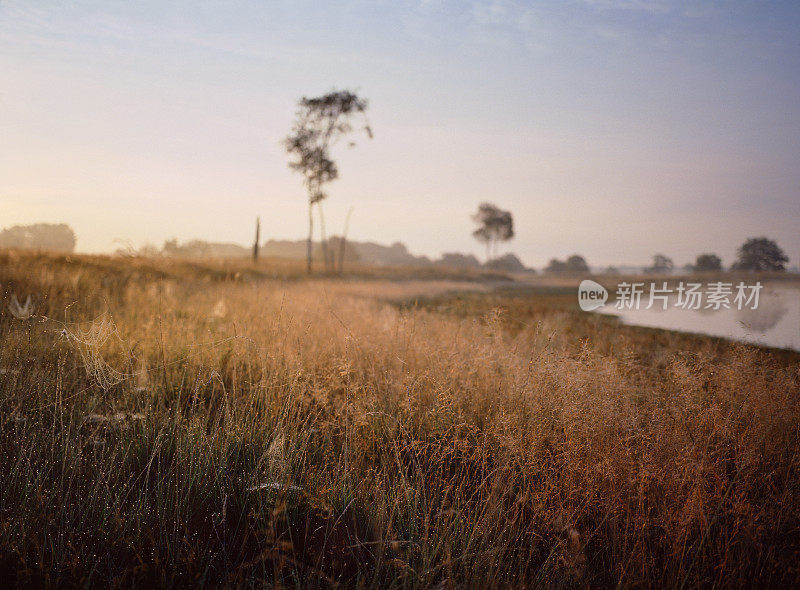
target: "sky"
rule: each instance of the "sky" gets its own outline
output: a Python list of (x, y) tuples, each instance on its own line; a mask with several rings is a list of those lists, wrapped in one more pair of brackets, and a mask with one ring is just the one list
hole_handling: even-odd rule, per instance
[(360, 135), (333, 148), (341, 177), (330, 185), (324, 211), (329, 233), (339, 233), (352, 207), (349, 238), (389, 244), (401, 240), (412, 253), (433, 256), (455, 251), (485, 254), (473, 237), (471, 214), (486, 200), (514, 213), (516, 238), (500, 247), (533, 267), (579, 252), (593, 266), (648, 263), (654, 253), (665, 253), (681, 266), (704, 252), (715, 252), (729, 265), (745, 238), (765, 235), (777, 241), (796, 266), (800, 253), (800, 3), (769, 1), (567, 0), (547, 2), (421, 0), (311, 2), (292, 0), (41, 2), (34, 0), (0, 0), (0, 227), (40, 222), (67, 223), (76, 231), (78, 252), (105, 252), (172, 239), (252, 243), (255, 216), (261, 217), (263, 239), (303, 239), (307, 231), (307, 200), (300, 176), (289, 169), (281, 140), (289, 133), (298, 99), (348, 87), (368, 99), (373, 140)]

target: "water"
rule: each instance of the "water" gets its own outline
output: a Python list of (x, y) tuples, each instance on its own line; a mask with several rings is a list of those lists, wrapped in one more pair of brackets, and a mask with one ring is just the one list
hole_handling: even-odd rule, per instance
[(754, 310), (749, 309), (691, 310), (674, 307), (675, 299), (670, 299), (668, 307), (665, 311), (658, 303), (651, 309), (645, 309), (644, 299), (640, 309), (616, 309), (612, 301), (596, 312), (617, 316), (626, 324), (666, 329), (722, 337), (770, 347), (788, 348), (800, 351), (800, 288), (765, 285), (761, 292), (758, 308)]

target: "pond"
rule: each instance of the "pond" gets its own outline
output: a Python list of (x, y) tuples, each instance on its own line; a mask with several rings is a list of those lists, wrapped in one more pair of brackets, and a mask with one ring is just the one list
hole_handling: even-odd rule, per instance
[(770, 347), (794, 349), (800, 351), (800, 287), (765, 285), (761, 291), (757, 309), (706, 309), (692, 310), (675, 307), (675, 299), (671, 297), (666, 310), (658, 304), (647, 310), (644, 305), (637, 309), (616, 309), (613, 300), (596, 312), (617, 316), (626, 324), (674, 330), (722, 337)]

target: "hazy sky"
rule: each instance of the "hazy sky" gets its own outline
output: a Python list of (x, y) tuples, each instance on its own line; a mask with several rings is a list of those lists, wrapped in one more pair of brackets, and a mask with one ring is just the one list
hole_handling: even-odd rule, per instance
[(485, 200), (513, 211), (518, 236), (505, 247), (533, 266), (578, 252), (593, 265), (648, 262), (651, 253), (664, 252), (681, 265), (706, 250), (720, 254), (727, 265), (746, 236), (774, 237), (797, 265), (800, 247), (800, 2), (675, 2), (655, 0), (569, 0), (549, 2), (351, 1), (335, 2), (201, 1), (173, 2), (0, 0), (0, 227), (42, 221), (69, 223), (77, 233), (79, 251), (111, 251), (124, 242), (139, 245), (175, 238), (250, 243), (256, 214), (261, 216), (264, 238), (303, 238), (307, 229), (306, 199), (300, 177), (289, 171), (280, 141), (289, 131), (297, 98), (347, 86), (370, 99), (369, 115), (376, 138), (336, 148), (341, 176), (330, 188), (326, 209), (329, 231), (339, 232), (348, 209), (354, 207), (350, 237), (387, 243), (402, 240), (414, 254), (437, 255), (445, 251), (484, 252), (471, 236), (470, 214)]

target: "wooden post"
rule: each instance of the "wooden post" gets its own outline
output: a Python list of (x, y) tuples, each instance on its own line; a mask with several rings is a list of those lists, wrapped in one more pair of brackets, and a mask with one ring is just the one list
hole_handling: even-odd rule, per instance
[(259, 253), (260, 226), (260, 217), (257, 217), (256, 224), (255, 240), (253, 247), (253, 262), (257, 262)]

